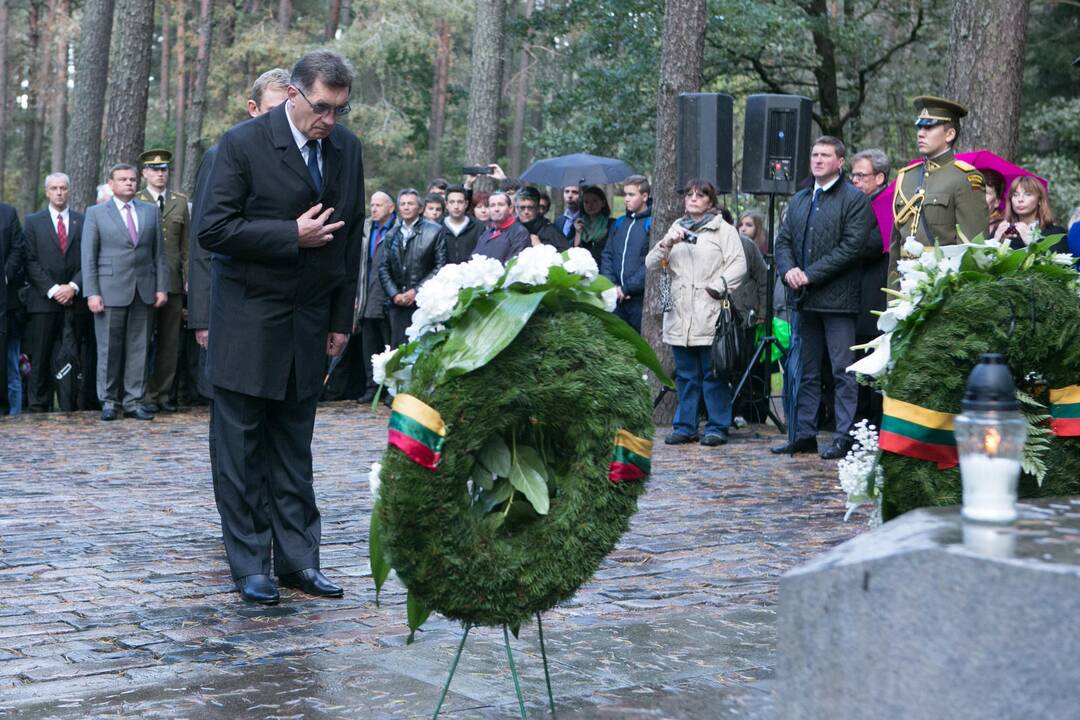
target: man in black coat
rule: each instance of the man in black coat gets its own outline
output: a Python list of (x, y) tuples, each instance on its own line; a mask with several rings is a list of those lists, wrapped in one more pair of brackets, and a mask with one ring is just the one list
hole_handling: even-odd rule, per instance
[(23, 232), (16, 209), (10, 205), (0, 203), (0, 269), (7, 279), (0, 279), (0, 405), (8, 405), (9, 414), (15, 415), (21, 413), (22, 397), (22, 387), (19, 368), (24, 309), (19, 293), (25, 282), (25, 266)]
[(384, 255), (379, 268), (379, 278), (387, 299), (387, 317), (390, 333), (390, 343), (394, 348), (406, 341), (406, 332), (416, 308), (415, 300), (418, 289), (425, 281), (439, 271), (447, 262), (447, 232), (443, 227), (420, 216), (420, 200), (418, 191), (412, 188), (399, 191), (397, 201), (398, 220), (384, 241)]
[(277, 587), (270, 578), (271, 564), (282, 585), (320, 596), (342, 596), (343, 590), (326, 579), (319, 569), (320, 519), (312, 485), (311, 438), (327, 355), (336, 356), (344, 348), (351, 328), (364, 210), (362, 151), (358, 138), (335, 121), (348, 112), (353, 72), (345, 58), (323, 48), (304, 55), (292, 69), (287, 101), (272, 111), (230, 129), (220, 141), (212, 169), (199, 231), (199, 244), (214, 254), (206, 373), (214, 388), (214, 418), (223, 536), (230, 567), (243, 600), (273, 605), (280, 599)]
[(821, 367), (826, 349), (833, 369), (835, 402), (835, 431), (832, 444), (820, 454), (825, 459), (843, 458), (853, 441), (848, 434), (853, 424), (857, 400), (857, 385), (854, 376), (845, 369), (854, 362), (855, 324), (860, 302), (860, 270), (873, 222), (870, 207), (865, 196), (844, 178), (842, 171), (846, 149), (840, 140), (825, 135), (814, 142), (811, 157), (811, 171), (815, 184), (794, 194), (776, 239), (775, 252), (778, 273), (792, 294), (797, 309), (796, 325), (802, 344), (794, 441), (772, 449), (775, 454), (817, 453), (816, 418), (821, 396)]
[[(82, 344), (88, 341), (90, 319), (84, 298), (80, 297), (82, 281), (80, 249), (80, 238), (83, 222), (83, 215), (68, 208), (69, 177), (62, 173), (53, 173), (46, 178), (45, 185), (48, 207), (25, 218), (25, 240), (26, 272), (30, 287), (26, 301), (28, 316), (24, 346), (31, 362), (31, 374), (28, 389), (28, 407), (31, 412), (43, 412), (51, 409), (54, 387), (51, 359), (63, 333), (65, 318), (72, 322)], [(61, 394), (59, 410), (70, 411), (75, 409), (75, 398)], [(82, 368), (83, 377), (90, 378), (89, 368)]]

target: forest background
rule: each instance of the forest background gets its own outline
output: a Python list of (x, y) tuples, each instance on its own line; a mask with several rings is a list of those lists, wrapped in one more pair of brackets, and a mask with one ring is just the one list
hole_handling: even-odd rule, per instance
[[(1080, 71), (1070, 63), (1080, 51), (1080, 4), (1074, 0), (954, 0), (407, 0), (3, 0), (0, 17), (0, 198), (25, 213), (43, 206), (42, 179), (53, 169), (72, 174), (76, 208), (93, 201), (93, 186), (103, 181), (103, 168), (116, 161), (134, 161), (143, 148), (164, 147), (174, 151), (173, 185), (189, 192), (200, 155), (230, 126), (246, 117), (243, 108), (251, 83), (263, 69), (290, 66), (303, 51), (325, 44), (347, 55), (359, 70), (350, 115), (343, 120), (364, 142), (368, 190), (420, 186), (438, 174), (457, 180), (463, 163), (498, 162), (513, 176), (537, 158), (579, 151), (622, 158), (638, 170), (662, 180), (671, 121), (665, 109), (678, 90), (722, 91), (734, 95), (736, 184), (741, 160), (741, 114), (746, 95), (761, 92), (801, 93), (814, 99), (816, 130), (841, 136), (853, 150), (880, 146), (898, 166), (915, 155), (912, 97), (921, 94), (951, 95), (974, 105), (963, 148), (989, 147), (1050, 180), (1055, 213), (1063, 221), (1080, 199)], [(761, 204), (762, 199), (737, 195), (728, 205)], [(665, 42), (669, 76), (663, 79)]]

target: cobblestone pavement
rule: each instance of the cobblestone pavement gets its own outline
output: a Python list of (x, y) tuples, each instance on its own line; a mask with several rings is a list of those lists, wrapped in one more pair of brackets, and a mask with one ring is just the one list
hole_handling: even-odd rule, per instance
[[(353, 404), (334, 404), (319, 409), (314, 453), (316, 491), (323, 517), (322, 569), (347, 589), (342, 600), (315, 600), (285, 589), (281, 605), (269, 609), (242, 604), (232, 587), (222, 551), (206, 456), (206, 411), (159, 416), (152, 424), (130, 420), (104, 424), (91, 414), (32, 416), (0, 420), (0, 717), (39, 718), (387, 718), (431, 716), (461, 631), (457, 624), (433, 617), (413, 645), (406, 646), (404, 593), (395, 579), (376, 609), (366, 556), (370, 498), (365, 475), (384, 445), (386, 409), (376, 415)], [(778, 439), (768, 427), (736, 431), (726, 448), (656, 445), (652, 480), (630, 530), (596, 576), (572, 601), (545, 614), (544, 627), (560, 718), (771, 718), (777, 581), (783, 571), (860, 531), (864, 518), (845, 524), (834, 464), (811, 457), (777, 458), (766, 451)], [(448, 717), (514, 718), (518, 709), (499, 630), (473, 630), (443, 711)], [(546, 693), (535, 626), (512, 643), (531, 717), (545, 717)]]

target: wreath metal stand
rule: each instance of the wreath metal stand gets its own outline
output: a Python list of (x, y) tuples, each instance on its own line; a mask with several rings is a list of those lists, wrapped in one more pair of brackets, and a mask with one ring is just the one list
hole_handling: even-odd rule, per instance
[[(519, 678), (514, 661), (509, 640), (509, 631), (507, 625), (502, 625), (504, 642), (522, 720), (527, 720), (527, 716)], [(468, 634), (473, 625), (465, 623), (463, 634), (450, 668), (449, 674), (432, 717), (436, 720), (440, 712), (458, 665)], [(536, 615), (541, 652), (551, 715), (555, 717), (555, 707), (543, 634), (541, 616), (539, 611)]]

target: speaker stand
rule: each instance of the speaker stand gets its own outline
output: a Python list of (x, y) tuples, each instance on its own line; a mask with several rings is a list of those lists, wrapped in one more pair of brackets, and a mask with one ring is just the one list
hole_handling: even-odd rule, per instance
[[(772, 333), (775, 308), (773, 302), (775, 283), (774, 243), (775, 239), (774, 226), (776, 193), (770, 193), (768, 211), (768, 252), (766, 258), (767, 269), (766, 318), (766, 334), (757, 344), (750, 360), (732, 394), (733, 406), (756, 369), (760, 374), (762, 390), (768, 400), (766, 411), (767, 416), (782, 433), (786, 432), (786, 425), (773, 410), (771, 376), (770, 368), (772, 351), (774, 347), (780, 352), (782, 365), (786, 367), (787, 351)], [(751, 406), (754, 400), (754, 388), (752, 382), (749, 386)], [(764, 359), (759, 368), (755, 366), (763, 355)]]

